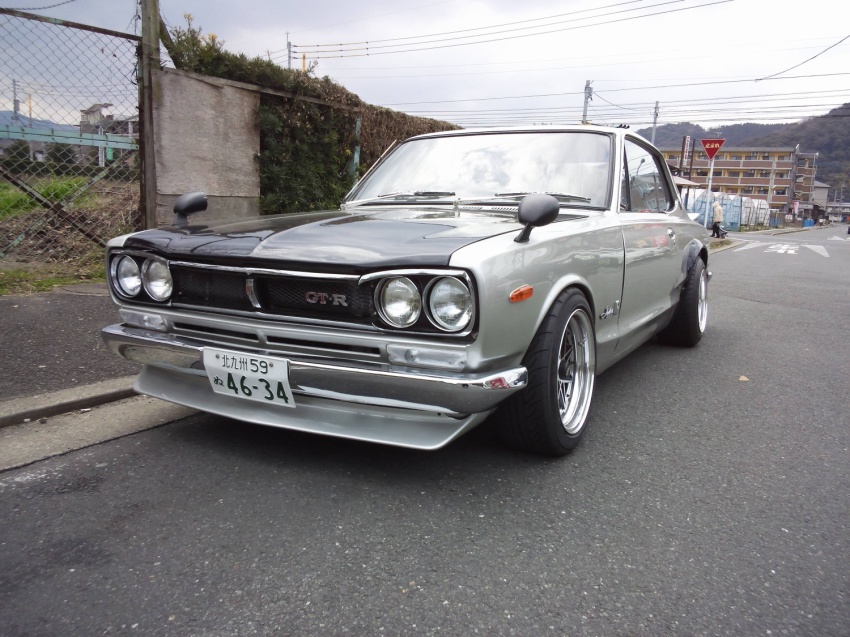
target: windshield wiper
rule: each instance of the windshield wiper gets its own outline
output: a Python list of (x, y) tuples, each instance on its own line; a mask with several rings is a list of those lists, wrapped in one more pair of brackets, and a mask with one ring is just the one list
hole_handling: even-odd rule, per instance
[(544, 194), (549, 195), (559, 200), (570, 201), (580, 201), (588, 203), (591, 203), (591, 198), (574, 194), (557, 192), (541, 192), (524, 191), (520, 192), (515, 192), (495, 193), (495, 196), (507, 198), (521, 198), (530, 194)]
[(346, 203), (349, 205), (360, 205), (382, 200), (403, 199), (431, 198), (453, 197), (456, 193), (452, 191), (401, 191), (382, 194), (375, 197), (359, 200), (353, 200)]

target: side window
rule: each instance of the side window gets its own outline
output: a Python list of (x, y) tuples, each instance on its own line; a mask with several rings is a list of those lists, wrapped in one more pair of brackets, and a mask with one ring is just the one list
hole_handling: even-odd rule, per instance
[[(631, 141), (625, 140), (625, 156), (627, 167), (627, 178), (624, 173), (624, 178), (628, 183), (623, 183), (623, 189), (627, 189), (630, 202), (629, 210), (636, 212), (665, 212), (673, 207), (673, 200), (666, 183), (665, 175), (658, 162), (656, 157), (643, 147)], [(625, 195), (621, 195), (621, 206), (624, 202)]]

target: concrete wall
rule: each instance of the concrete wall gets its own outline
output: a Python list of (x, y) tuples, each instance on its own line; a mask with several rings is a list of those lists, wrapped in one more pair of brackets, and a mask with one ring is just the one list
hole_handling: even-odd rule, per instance
[(187, 192), (200, 191), (207, 193), (209, 200), (208, 211), (191, 216), (193, 224), (222, 219), (236, 220), (259, 214), (258, 199), (260, 193), (258, 155), (260, 142), (255, 122), (260, 93), (233, 86), (225, 80), (169, 69), (154, 71), (154, 125), (156, 156), (157, 202), (157, 225), (172, 225), (174, 217), (171, 206), (176, 197)]

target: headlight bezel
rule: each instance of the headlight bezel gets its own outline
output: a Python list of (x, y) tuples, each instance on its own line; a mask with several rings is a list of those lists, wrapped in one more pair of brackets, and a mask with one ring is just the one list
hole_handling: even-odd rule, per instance
[[(154, 302), (163, 303), (169, 301), (173, 293), (173, 278), (167, 261), (159, 257), (152, 256), (145, 259), (141, 268), (141, 277), (145, 292)], [(163, 267), (167, 276), (162, 279), (166, 281), (167, 292), (162, 294), (155, 291), (155, 285), (159, 282), (153, 279), (154, 275), (150, 272), (152, 267)]]
[[(110, 290), (117, 300), (148, 305), (170, 306), (174, 293), (174, 280), (170, 260), (155, 253), (143, 250), (122, 248), (109, 251), (106, 258), (107, 262), (108, 284)], [(119, 272), (122, 263), (133, 263), (138, 273), (139, 289), (133, 293), (122, 285)], [(157, 291), (155, 279), (151, 279), (150, 269), (155, 262), (159, 266), (164, 266), (171, 281), (170, 290), (167, 295)]]
[[(120, 254), (113, 257), (110, 266), (110, 271), (113, 288), (120, 297), (128, 299), (133, 299), (138, 298), (144, 288), (141, 273), (141, 267), (136, 259), (132, 255), (124, 254)], [(122, 283), (123, 276), (120, 272), (123, 263), (132, 264), (135, 269), (135, 276), (138, 281), (134, 291), (128, 290)]]
[[(392, 327), (398, 329), (408, 329), (415, 325), (419, 320), (422, 314), (423, 297), (421, 291), (414, 281), (403, 275), (391, 276), (381, 280), (376, 288), (375, 295), (375, 305), (379, 315), (383, 321)], [(405, 323), (394, 320), (388, 313), (384, 297), (388, 287), (396, 281), (407, 287), (412, 289), (415, 293), (415, 312), (412, 313), (412, 319)]]
[[(474, 298), (469, 284), (460, 278), (455, 276), (440, 276), (433, 279), (429, 282), (424, 295), (426, 312), (431, 323), (441, 331), (449, 333), (461, 332), (471, 324), (474, 317)], [(443, 281), (452, 281), (458, 284), (465, 292), (468, 302), (468, 309), (465, 321), (461, 324), (453, 326), (440, 319), (435, 310), (433, 305), (434, 293), (436, 287)]]
[[(472, 276), (466, 270), (452, 269), (426, 268), (421, 269), (405, 268), (406, 269), (387, 270), (369, 273), (361, 277), (360, 284), (371, 283), (375, 286), (374, 301), (376, 316), (376, 326), (388, 332), (397, 332), (411, 335), (432, 336), (439, 335), (463, 338), (470, 336), (477, 328), (477, 290)], [(455, 279), (466, 288), (469, 295), (470, 311), (469, 319), (463, 327), (455, 329), (448, 329), (435, 320), (428, 306), (430, 292), (435, 284), (447, 277)], [(403, 276), (412, 281), (419, 291), (422, 299), (422, 309), (418, 320), (408, 327), (400, 327), (387, 320), (381, 309), (380, 292), (386, 281)]]

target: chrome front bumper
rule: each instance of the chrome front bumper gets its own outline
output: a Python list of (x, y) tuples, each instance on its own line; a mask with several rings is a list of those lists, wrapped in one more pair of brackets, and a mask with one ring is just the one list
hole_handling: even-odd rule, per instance
[[(486, 374), (464, 374), (426, 370), (357, 367), (349, 363), (306, 360), (272, 351), (243, 349), (233, 346), (233, 350), (286, 358), (289, 363), (289, 382), (299, 407), (311, 406), (357, 413), (364, 418), (383, 420), (397, 418), (406, 421), (452, 421), (452, 430), (462, 423), (478, 422), (511, 394), (525, 387), (529, 376), (524, 366)], [(136, 384), (136, 391), (193, 407), (248, 421), (420, 448), (433, 448), (386, 439), (384, 435), (348, 435), (335, 424), (331, 427), (335, 431), (320, 431), (320, 424), (292, 426), (293, 421), (304, 420), (304, 409), (264, 408), (259, 403), (214, 393), (209, 384), (203, 362), (203, 345), (196, 340), (122, 324), (105, 327), (100, 335), (111, 350), (129, 360), (144, 363), (145, 369)]]

